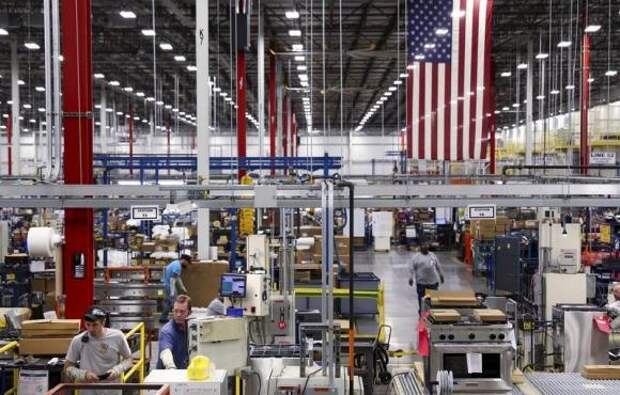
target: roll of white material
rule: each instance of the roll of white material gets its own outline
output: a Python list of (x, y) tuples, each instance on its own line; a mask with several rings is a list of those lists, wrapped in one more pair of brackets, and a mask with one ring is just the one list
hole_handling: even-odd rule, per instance
[(218, 247), (216, 246), (211, 246), (210, 249), (210, 259), (213, 260), (218, 260)]
[(31, 257), (42, 257), (46, 258), (54, 256), (54, 251), (58, 245), (62, 242), (61, 236), (57, 234), (53, 228), (47, 227), (34, 227), (29, 229), (27, 240), (28, 252)]
[(314, 246), (315, 241), (314, 237), (301, 237), (296, 240), (296, 249), (299, 250), (308, 250)]

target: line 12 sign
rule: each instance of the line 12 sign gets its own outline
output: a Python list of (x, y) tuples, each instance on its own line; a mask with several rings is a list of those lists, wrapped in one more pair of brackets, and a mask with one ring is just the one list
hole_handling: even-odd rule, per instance
[(160, 221), (160, 211), (158, 205), (141, 205), (139, 206), (131, 206), (131, 219), (145, 221)]
[(487, 204), (485, 205), (471, 205), (467, 206), (466, 214), (467, 220), (490, 219), (496, 219), (496, 205), (492, 204)]

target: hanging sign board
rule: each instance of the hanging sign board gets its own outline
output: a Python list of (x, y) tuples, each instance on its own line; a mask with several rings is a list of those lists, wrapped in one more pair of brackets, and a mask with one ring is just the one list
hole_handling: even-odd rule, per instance
[(160, 210), (158, 205), (137, 205), (135, 206), (131, 206), (131, 219), (135, 220), (146, 221), (160, 221)]
[(496, 219), (496, 205), (492, 204), (486, 204), (484, 205), (468, 205), (466, 212), (466, 219), (471, 220), (492, 219)]
[(601, 224), (600, 227), (600, 240), (602, 243), (611, 244), (611, 226), (608, 224)]
[(606, 152), (598, 151), (596, 152), (590, 152), (590, 165), (616, 165), (616, 152)]

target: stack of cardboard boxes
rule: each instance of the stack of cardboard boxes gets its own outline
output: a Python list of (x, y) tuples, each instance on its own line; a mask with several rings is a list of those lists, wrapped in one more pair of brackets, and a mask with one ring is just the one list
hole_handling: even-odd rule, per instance
[(474, 220), (470, 221), (470, 231), (473, 237), (478, 240), (491, 240), (498, 236), (506, 235), (512, 229), (512, 220), (505, 217), (498, 217), (494, 220)]
[(21, 338), (19, 342), (19, 351), (21, 355), (65, 355), (72, 339), (80, 330), (80, 319), (66, 320), (57, 319), (55, 320), (29, 320), (22, 322)]

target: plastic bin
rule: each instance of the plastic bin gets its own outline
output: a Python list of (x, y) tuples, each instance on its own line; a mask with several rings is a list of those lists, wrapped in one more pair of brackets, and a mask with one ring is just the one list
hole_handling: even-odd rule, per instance
[[(363, 290), (378, 291), (380, 283), (380, 279), (372, 272), (358, 272), (353, 275), (354, 287), (355, 290)], [(355, 315), (361, 315), (378, 314), (377, 303), (377, 299), (361, 298), (355, 298), (354, 303)], [(349, 304), (348, 299), (339, 299), (340, 311), (341, 315), (349, 316)], [(349, 278), (348, 274), (338, 276), (338, 280), (339, 288), (349, 288)]]

